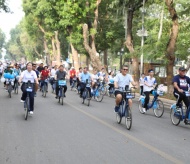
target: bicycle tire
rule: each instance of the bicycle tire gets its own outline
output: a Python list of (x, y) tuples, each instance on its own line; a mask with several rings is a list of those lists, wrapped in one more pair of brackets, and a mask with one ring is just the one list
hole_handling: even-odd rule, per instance
[(118, 124), (120, 124), (122, 120), (122, 118), (119, 112), (117, 112), (116, 115), (116, 120)]
[(129, 106), (128, 106), (125, 112), (125, 124), (127, 129), (130, 130), (132, 126), (132, 112)]
[(91, 99), (89, 91), (86, 89), (86, 100), (87, 106), (90, 106), (90, 101)]
[(16, 81), (15, 85), (14, 90), (17, 95), (18, 93), (18, 83)]
[(25, 108), (25, 120), (27, 120), (29, 111), (30, 110), (29, 106), (30, 102), (30, 99), (27, 97), (25, 101), (26, 105), (25, 103), (26, 110)]
[(82, 104), (85, 104), (86, 94), (86, 89), (85, 89), (82, 94)]
[(45, 99), (47, 92), (47, 86), (48, 85), (44, 84), (44, 88), (43, 91), (44, 93), (43, 94)]
[[(181, 120), (180, 115), (180, 114), (175, 111), (176, 110), (171, 108), (170, 114), (170, 118), (173, 125), (178, 126)], [(176, 116), (175, 117), (175, 115), (176, 115)], [(176, 120), (175, 121), (175, 119), (176, 119)]]
[(11, 98), (12, 85), (9, 85), (8, 88), (9, 98)]
[(146, 113), (144, 112), (143, 111), (143, 105), (140, 99), (138, 103), (139, 112), (142, 114)]
[(157, 100), (157, 107), (158, 108), (154, 109), (154, 113), (157, 118), (163, 117), (162, 116), (164, 113), (164, 105), (162, 101), (161, 100)]
[[(102, 93), (100, 89), (97, 91), (95, 91), (99, 93), (98, 97), (97, 95), (96, 98), (97, 103), (98, 102), (102, 102), (102, 101), (104, 97), (104, 95)], [(95, 94), (96, 96), (96, 93)]]
[(61, 105), (65, 104), (64, 103), (64, 92), (62, 91), (61, 101)]

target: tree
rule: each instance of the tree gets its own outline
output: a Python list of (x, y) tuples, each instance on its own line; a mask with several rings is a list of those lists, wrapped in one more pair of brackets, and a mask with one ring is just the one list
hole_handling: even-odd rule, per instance
[(7, 0), (0, 0), (0, 12), (5, 11), (6, 12), (10, 12), (10, 10), (7, 3)]

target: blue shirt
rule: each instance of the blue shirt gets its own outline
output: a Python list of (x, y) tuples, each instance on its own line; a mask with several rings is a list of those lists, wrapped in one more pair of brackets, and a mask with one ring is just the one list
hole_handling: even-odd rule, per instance
[[(175, 77), (174, 75), (173, 82), (173, 83), (176, 82), (179, 88), (185, 91), (188, 91), (188, 83), (190, 86), (190, 78), (187, 76), (181, 77), (180, 75), (176, 75)], [(178, 89), (174, 88), (174, 92), (178, 91), (176, 90)]]
[(81, 82), (86, 83), (86, 80), (88, 80), (88, 82), (91, 82), (91, 75), (89, 73), (83, 74), (85, 73), (81, 73), (80, 76)]

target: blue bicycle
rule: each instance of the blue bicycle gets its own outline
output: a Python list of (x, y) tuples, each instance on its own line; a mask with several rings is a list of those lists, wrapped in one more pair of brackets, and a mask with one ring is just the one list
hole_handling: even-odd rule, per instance
[(71, 92), (72, 90), (77, 91), (76, 85), (77, 83), (77, 78), (75, 76), (72, 80), (71, 88)]
[(66, 80), (58, 80), (59, 91), (58, 94), (58, 102), (62, 104), (60, 105), (63, 105), (65, 95), (64, 90), (64, 86), (66, 86)]
[[(156, 117), (161, 118), (164, 113), (164, 106), (163, 102), (159, 99), (158, 98), (159, 96), (163, 96), (164, 92), (162, 91), (158, 91), (156, 88), (152, 93), (154, 97), (152, 101), (153, 102), (148, 104), (148, 108), (147, 110), (151, 109), (152, 108)], [(144, 105), (145, 101), (145, 96), (141, 96), (139, 100), (139, 109), (140, 113), (144, 114), (145, 112), (143, 110)]]
[[(182, 103), (181, 104), (180, 108), (178, 108), (177, 109), (176, 104), (171, 105), (171, 109), (170, 116), (172, 123), (172, 124), (177, 126), (182, 121), (186, 118), (186, 112), (185, 114), (186, 107), (184, 107)], [(188, 108), (189, 113), (188, 114), (188, 123), (185, 123), (189, 125), (190, 125), (190, 105)], [(190, 92), (188, 91), (184, 91), (184, 93), (186, 96), (186, 97), (190, 98)]]
[(116, 114), (116, 119), (118, 124), (120, 124), (122, 120), (123, 117), (125, 117), (125, 124), (127, 129), (130, 130), (132, 126), (132, 112), (130, 106), (129, 108), (128, 100), (130, 99), (134, 99), (135, 97), (135, 92), (134, 92), (131, 90), (135, 87), (131, 87), (131, 89), (127, 89), (127, 90), (120, 88), (121, 91), (122, 89), (122, 101), (121, 101), (119, 106), (119, 110)]
[(92, 98), (93, 96), (95, 100), (96, 99), (97, 102), (101, 102), (103, 100), (104, 96), (104, 95), (102, 91), (102, 86), (101, 86), (99, 81), (98, 80), (95, 88), (96, 89), (93, 89), (92, 93), (91, 91)]
[(90, 93), (90, 82), (89, 84), (87, 79), (86, 81), (85, 86), (85, 88), (82, 95), (82, 104), (87, 104), (85, 105), (90, 106), (90, 102), (91, 98)]

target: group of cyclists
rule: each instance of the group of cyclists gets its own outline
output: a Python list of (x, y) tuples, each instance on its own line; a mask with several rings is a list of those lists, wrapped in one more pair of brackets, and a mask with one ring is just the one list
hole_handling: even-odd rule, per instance
[[(98, 80), (104, 80), (108, 85), (108, 90), (111, 90), (111, 88), (114, 88), (115, 93), (115, 107), (114, 109), (117, 113), (119, 109), (119, 105), (122, 100), (122, 93), (123, 89), (128, 89), (131, 83), (136, 89), (139, 84), (141, 89), (140, 95), (145, 95), (145, 102), (143, 108), (143, 112), (146, 113), (148, 106), (150, 95), (153, 91), (157, 84), (156, 78), (154, 76), (154, 72), (153, 68), (148, 71), (148, 76), (145, 76), (145, 74), (142, 74), (138, 85), (138, 83), (133, 80), (132, 76), (128, 73), (129, 67), (125, 64), (117, 75), (114, 71), (110, 71), (107, 75), (105, 68), (102, 68), (101, 71), (95, 70), (91, 73), (88, 71), (88, 67), (79, 68), (79, 70), (75, 70), (75, 68), (71, 67), (70, 71), (67, 71), (64, 65), (57, 66), (51, 67), (51, 69), (47, 66), (43, 66), (42, 62), (37, 68), (37, 64), (28, 62), (25, 70), (21, 72), (18, 64), (13, 65), (15, 66), (7, 65), (7, 68), (3, 68), (0, 64), (0, 75), (8, 73), (14, 75), (14, 84), (17, 80), (20, 84), (22, 83), (21, 87), (22, 93), (21, 102), (24, 102), (26, 99), (26, 89), (25, 84), (29, 81), (34, 84), (33, 87), (34, 87), (33, 91), (30, 95), (30, 114), (33, 114), (34, 108), (34, 98), (36, 95), (39, 86), (39, 91), (43, 87), (45, 79), (50, 79), (50, 83), (52, 86), (55, 81), (55, 95), (56, 100), (58, 97), (59, 88), (58, 81), (62, 79), (64, 80), (68, 79), (71, 87), (74, 81), (77, 85), (78, 88), (80, 85), (80, 97), (82, 97), (85, 88), (87, 84), (89, 85), (88, 90), (91, 97), (92, 90), (96, 87)], [(180, 71), (178, 75), (174, 76), (173, 81), (174, 91), (174, 95), (177, 99), (176, 106), (181, 109), (181, 102), (183, 101), (187, 108), (186, 116), (185, 120), (185, 124), (189, 124), (188, 116), (189, 112), (188, 109), (190, 101), (185, 95), (184, 92), (189, 90), (190, 78), (186, 76), (186, 71), (187, 71), (184, 67), (180, 67), (178, 71)], [(64, 85), (64, 97), (66, 97), (67, 85)], [(129, 106), (132, 107), (132, 101), (130, 98), (128, 101)], [(5, 89), (6, 87), (6, 79), (5, 81)]]

